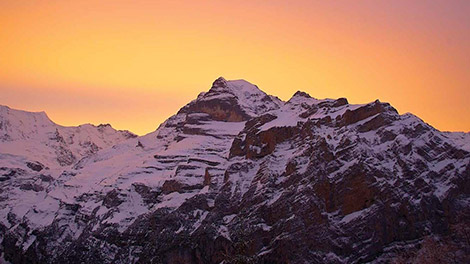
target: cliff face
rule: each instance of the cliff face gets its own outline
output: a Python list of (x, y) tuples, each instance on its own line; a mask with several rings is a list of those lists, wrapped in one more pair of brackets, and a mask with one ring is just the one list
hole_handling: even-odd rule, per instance
[(1, 154), (0, 183), (0, 249), (11, 263), (318, 263), (386, 262), (401, 257), (403, 252), (417, 251), (426, 239), (452, 238), (456, 261), (466, 262), (468, 254), (464, 243), (453, 230), (458, 227), (468, 230), (470, 211), (470, 143), (468, 134), (440, 132), (411, 114), (400, 115), (391, 105), (377, 101), (362, 105), (350, 105), (345, 98), (319, 100), (299, 91), (287, 103), (267, 94), (245, 81), (228, 81), (219, 77), (208, 92), (201, 95), (167, 120), (154, 132), (142, 137), (131, 138), (100, 149), (66, 166), (57, 165), (48, 169), (40, 169), (33, 156)]

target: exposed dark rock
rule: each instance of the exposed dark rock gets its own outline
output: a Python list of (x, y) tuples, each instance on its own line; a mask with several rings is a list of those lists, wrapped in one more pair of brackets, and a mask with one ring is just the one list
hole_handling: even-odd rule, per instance
[(217, 99), (199, 102), (188, 106), (187, 109), (183, 109), (183, 111), (190, 113), (198, 112), (208, 114), (212, 119), (217, 121), (236, 122), (247, 120), (251, 117), (243, 111), (237, 103), (236, 98), (227, 98), (222, 100), (221, 99)]
[(333, 107), (337, 107), (341, 106), (346, 105), (348, 104), (348, 100), (345, 98), (341, 98), (337, 99), (333, 105)]
[(230, 157), (245, 155), (249, 159), (254, 159), (261, 158), (273, 152), (277, 144), (281, 143), (291, 138), (300, 133), (299, 129), (296, 127), (275, 127), (268, 130), (257, 133), (254, 131), (243, 131), (240, 133), (246, 133), (246, 136), (244, 140), (242, 140), (238, 137), (234, 139), (232, 146), (230, 150)]
[(177, 192), (182, 193), (186, 191), (190, 191), (196, 189), (200, 189), (202, 188), (202, 184), (200, 185), (190, 185), (184, 184), (176, 180), (166, 180), (162, 186), (162, 193), (164, 194), (168, 194), (173, 192)]
[(133, 185), (135, 189), (136, 192), (140, 194), (146, 204), (154, 204), (160, 202), (159, 197), (161, 193), (161, 191), (159, 190), (155, 190), (143, 184), (134, 183)]
[(37, 192), (43, 191), (45, 189), (41, 186), (36, 184), (30, 183), (24, 183), (26, 184), (22, 184), (20, 187), (21, 190), (29, 191), (30, 190)]
[[(373, 103), (366, 105), (354, 110), (347, 110), (342, 116), (338, 116), (336, 119), (337, 126), (345, 126), (350, 125), (380, 113), (387, 112), (385, 111), (392, 113), (397, 114), (397, 111), (387, 103), (382, 103), (378, 100)], [(379, 121), (376, 122), (380, 123)]]
[(68, 166), (73, 164), (76, 160), (76, 158), (72, 151), (65, 147), (61, 145), (56, 149), (57, 161), (61, 166)]
[(107, 193), (103, 199), (103, 205), (107, 207), (107, 208), (111, 208), (119, 206), (123, 201), (123, 200), (119, 198), (119, 192), (115, 189)]
[(28, 168), (29, 168), (34, 171), (38, 172), (44, 169), (44, 165), (39, 162), (27, 162), (26, 164)]
[(398, 118), (394, 115), (392, 115), (381, 113), (365, 123), (359, 126), (358, 129), (359, 132), (365, 132), (372, 131), (390, 124)]
[(100, 150), (100, 149), (94, 142), (88, 141), (86, 141), (79, 144), (86, 149), (87, 149), (87, 156), (90, 155), (94, 154)]
[(211, 178), (212, 178), (209, 172), (208, 168), (207, 167), (205, 171), (203, 185), (206, 186), (211, 184)]

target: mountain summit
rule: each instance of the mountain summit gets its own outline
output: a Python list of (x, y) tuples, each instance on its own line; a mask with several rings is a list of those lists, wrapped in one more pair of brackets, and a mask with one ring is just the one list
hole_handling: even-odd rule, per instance
[(251, 118), (262, 114), (271, 110), (277, 109), (282, 105), (282, 101), (275, 97), (269, 96), (254, 85), (244, 80), (227, 81), (223, 77), (219, 77), (213, 84), (210, 90), (206, 93), (201, 94), (197, 99), (186, 106), (181, 111), (189, 113), (207, 113), (213, 120), (233, 122), (245, 121)]
[[(139, 137), (101, 126), (62, 127), (46, 120), (43, 114), (30, 114), (1, 108), (0, 175), (0, 255), (12, 263), (371, 263), (435, 261), (442, 263), (469, 263), (469, 246), (464, 235), (470, 230), (470, 135), (463, 133), (440, 132), (412, 114), (401, 115), (389, 104), (378, 100), (367, 104), (350, 104), (345, 98), (320, 100), (298, 91), (287, 103), (267, 94), (244, 80), (229, 81), (219, 77), (209, 89), (164, 122), (155, 132)], [(76, 158), (60, 163), (57, 148), (67, 148)], [(88, 151), (92, 144), (99, 146)]]

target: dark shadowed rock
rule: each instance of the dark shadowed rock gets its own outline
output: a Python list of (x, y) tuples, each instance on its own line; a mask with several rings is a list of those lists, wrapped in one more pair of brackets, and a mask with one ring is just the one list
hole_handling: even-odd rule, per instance
[(388, 112), (392, 113), (397, 114), (397, 111), (387, 103), (382, 103), (378, 100), (373, 103), (366, 105), (354, 110), (347, 110), (342, 116), (338, 116), (336, 119), (337, 126), (345, 126), (350, 125), (373, 116), (379, 113)]
[(119, 206), (123, 201), (123, 200), (119, 198), (119, 193), (117, 190), (113, 190), (109, 192), (108, 192), (103, 199), (103, 205), (107, 207), (107, 208), (111, 208)]
[(27, 162), (26, 164), (28, 168), (32, 169), (31, 170), (39, 172), (40, 171), (44, 169), (44, 165), (39, 162)]

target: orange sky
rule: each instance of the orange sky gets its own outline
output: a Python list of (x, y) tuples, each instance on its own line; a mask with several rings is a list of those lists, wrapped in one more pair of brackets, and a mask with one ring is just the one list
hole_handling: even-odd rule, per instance
[(208, 90), (213, 80), (220, 76), (230, 79), (245, 79), (256, 84), (266, 92), (287, 100), (296, 90), (302, 90), (317, 98), (347, 97), (351, 103), (364, 103), (378, 99), (390, 102), (402, 113), (412, 112), (440, 130), (470, 131), (470, 16), (470, 1), (407, 1), (315, 1), (311, 0), (299, 1), (258, 0), (242, 1), (130, 1), (108, 0), (54, 1), (0, 0), (0, 104), (31, 111), (45, 111), (56, 123), (67, 125), (110, 123), (117, 129), (128, 129), (138, 134), (154, 131), (159, 124), (202, 91)]

